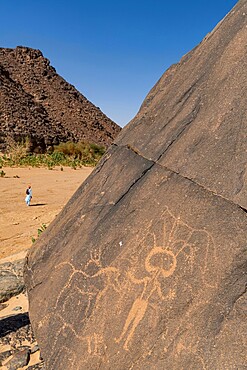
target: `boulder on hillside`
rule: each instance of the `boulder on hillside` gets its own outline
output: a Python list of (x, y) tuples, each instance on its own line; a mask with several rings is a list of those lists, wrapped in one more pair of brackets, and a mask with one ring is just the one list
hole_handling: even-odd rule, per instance
[(245, 165), (247, 161), (246, 121), (246, 99), (247, 77), (245, 40), (247, 36), (247, 1), (240, 0), (229, 14), (201, 44), (165, 73), (146, 99), (139, 113), (124, 130), (91, 175), (77, 191), (56, 219), (37, 241), (28, 256), (25, 275), (30, 301), (30, 318), (48, 370), (92, 369), (191, 369), (244, 369), (246, 365), (246, 302), (247, 247), (246, 186)]

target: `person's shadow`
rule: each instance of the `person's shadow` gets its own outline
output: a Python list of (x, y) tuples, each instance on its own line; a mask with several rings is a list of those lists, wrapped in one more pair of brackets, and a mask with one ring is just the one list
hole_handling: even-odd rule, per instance
[(30, 206), (33, 206), (31, 207), (36, 206), (45, 206), (48, 204), (44, 203), (36, 203), (34, 204), (30, 204)]

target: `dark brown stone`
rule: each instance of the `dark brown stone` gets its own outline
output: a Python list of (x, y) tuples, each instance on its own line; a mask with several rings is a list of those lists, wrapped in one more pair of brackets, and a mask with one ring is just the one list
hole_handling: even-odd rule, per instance
[[(131, 369), (142, 370), (165, 369), (242, 370), (246, 365), (246, 323), (247, 223), (244, 193), (247, 184), (243, 173), (238, 195), (231, 179), (243, 170), (246, 159), (246, 103), (247, 71), (245, 67), (247, 30), (246, 25), (247, 1), (240, 1), (222, 23), (176, 66), (171, 67), (149, 94), (136, 118), (123, 130), (115, 145), (111, 147), (96, 169), (74, 195), (47, 231), (35, 244), (28, 256), (25, 276), (29, 292), (31, 321), (48, 370)], [(230, 114), (233, 106), (235, 115)]]
[[(30, 323), (29, 318), (27, 313), (24, 314), (20, 314), (3, 317), (0, 321), (0, 369), (4, 362), (5, 363), (8, 362), (12, 369), (18, 368), (24, 363), (29, 360), (29, 354), (32, 354), (38, 351), (39, 349), (38, 345), (34, 344), (36, 343)], [(32, 369), (37, 369), (41, 368), (41, 358), (38, 364)], [(1, 352), (5, 345), (6, 346), (10, 347), (10, 350)], [(7, 359), (13, 354), (13, 359)]]
[(28, 367), (27, 370), (45, 370), (45, 367), (43, 363), (38, 363), (40, 364), (33, 365)]
[(22, 368), (27, 365), (30, 359), (30, 349), (26, 349), (28, 348), (21, 350), (14, 353), (13, 357), (7, 362), (5, 366), (6, 366), (8, 370), (17, 370), (20, 368)]
[(2, 367), (2, 363), (12, 355), (13, 351), (11, 350), (6, 350), (8, 351), (0, 352), (0, 364)]
[(59, 142), (74, 141), (87, 141), (108, 147), (120, 131), (120, 127), (102, 113), (100, 109), (90, 102), (71, 85), (58, 75), (50, 63), (39, 50), (23, 47), (18, 47), (14, 49), (0, 48), (0, 149), (4, 149), (7, 145), (10, 138), (18, 142), (28, 137), (31, 142), (30, 151), (42, 152), (47, 149), (47, 141), (56, 146)]
[(23, 276), (23, 268), (25, 260), (26, 259), (24, 259), (13, 262), (7, 262), (0, 264), (0, 302), (4, 302), (11, 298), (13, 296), (18, 294), (24, 290), (25, 286)]

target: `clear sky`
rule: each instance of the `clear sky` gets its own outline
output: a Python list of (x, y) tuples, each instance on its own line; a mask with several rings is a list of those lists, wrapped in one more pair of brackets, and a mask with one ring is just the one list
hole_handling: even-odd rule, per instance
[(1, 19), (0, 24), (0, 47), (14, 47), (20, 45), (40, 49), (62, 77), (72, 84), (95, 105), (100, 107), (103, 112), (122, 127), (134, 117), (148, 92), (170, 65), (179, 61), (181, 57), (199, 43), (231, 9), (238, 0), (139, 0), (39, 0), (0, 0)]

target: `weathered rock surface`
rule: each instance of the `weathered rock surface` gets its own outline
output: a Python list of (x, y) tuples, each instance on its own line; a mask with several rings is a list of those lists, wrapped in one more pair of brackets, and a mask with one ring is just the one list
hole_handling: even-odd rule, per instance
[(21, 260), (10, 262), (1, 263), (0, 266), (0, 303), (6, 301), (11, 298), (11, 297), (20, 293), (24, 290), (25, 286), (24, 280), (23, 277), (23, 269), (25, 261), (25, 259), (21, 259)]
[(247, 97), (245, 93), (247, 84), (247, 63), (245, 42), (247, 35), (247, 28), (246, 1), (242, 0), (227, 17), (199, 45), (181, 59), (179, 64), (173, 66), (165, 73), (147, 96), (138, 114), (117, 139), (117, 145), (131, 145), (145, 157), (152, 160), (193, 181), (209, 190), (242, 206), (247, 209), (247, 179), (246, 175), (247, 151), (246, 139), (247, 135)]
[(247, 229), (246, 206), (246, 133), (247, 127), (246, 106), (247, 70), (246, 66), (247, 2), (242, 0), (202, 43), (167, 72), (149, 94), (137, 116), (123, 131), (92, 174), (74, 195), (52, 225), (45, 231), (29, 253), (25, 275), (29, 293), (31, 321), (48, 370), (91, 369), (180, 369), (233, 370), (246, 368), (247, 323), (246, 319)]
[(26, 348), (15, 353), (13, 356), (6, 364), (7, 369), (12, 370), (17, 370), (20, 368), (22, 368), (27, 365), (30, 359), (30, 350), (27, 348)]
[(120, 131), (120, 127), (107, 117), (71, 85), (58, 75), (48, 59), (44, 58), (40, 51), (24, 47), (18, 47), (14, 49), (0, 48), (0, 149), (4, 149), (10, 138), (19, 141), (28, 137), (31, 141), (31, 150), (42, 151), (60, 142), (73, 141), (85, 141), (103, 145), (108, 147)]

